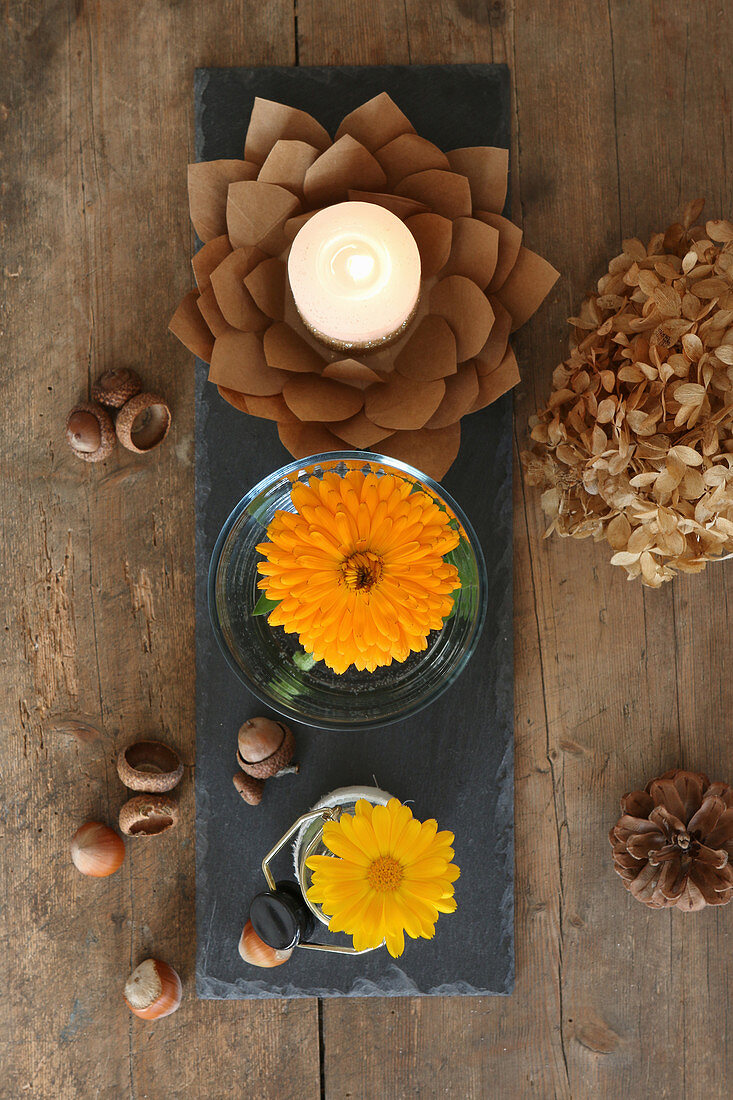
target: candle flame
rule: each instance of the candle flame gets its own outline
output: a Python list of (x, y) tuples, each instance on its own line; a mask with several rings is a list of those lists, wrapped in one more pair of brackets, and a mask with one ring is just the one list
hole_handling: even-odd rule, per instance
[(362, 281), (368, 278), (372, 274), (375, 265), (375, 261), (373, 257), (368, 255), (355, 253), (349, 256), (346, 262), (346, 268), (349, 275), (356, 282)]

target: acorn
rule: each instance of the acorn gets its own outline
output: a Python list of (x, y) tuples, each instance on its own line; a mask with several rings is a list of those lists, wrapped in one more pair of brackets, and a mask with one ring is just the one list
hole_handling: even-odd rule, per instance
[(135, 969), (125, 983), (123, 997), (130, 1010), (137, 1016), (146, 1020), (160, 1019), (175, 1012), (180, 1005), (182, 997), (182, 984), (179, 976), (175, 970), (167, 964), (155, 959), (146, 959)]
[(279, 950), (271, 947), (260, 938), (255, 931), (252, 923), (249, 919), (244, 927), (238, 946), (239, 953), (243, 960), (249, 964), (263, 968), (270, 968), (281, 965), (291, 957), (294, 948)]
[(238, 772), (233, 778), (233, 783), (235, 788), (244, 800), (251, 805), (257, 805), (261, 802), (264, 788), (264, 782), (243, 772)]
[(107, 411), (95, 402), (84, 402), (75, 406), (68, 415), (66, 423), (66, 439), (75, 456), (87, 462), (98, 462), (106, 460), (112, 453), (116, 445), (115, 430), (111, 419)]
[(124, 404), (117, 415), (115, 429), (120, 443), (127, 449), (138, 454), (147, 453), (162, 443), (168, 433), (171, 423), (171, 413), (168, 405), (162, 397), (149, 393), (139, 393)]
[(142, 391), (142, 381), (140, 377), (135, 371), (128, 368), (120, 368), (107, 371), (98, 377), (92, 387), (92, 398), (104, 406), (115, 409), (119, 409), (131, 399)]
[(176, 826), (178, 818), (178, 806), (176, 800), (167, 794), (142, 794), (129, 799), (121, 808), (119, 814), (119, 827), (124, 834), (135, 837), (149, 837), (158, 835)]
[(286, 725), (265, 717), (256, 717), (245, 722), (239, 729), (237, 758), (242, 769), (250, 775), (260, 779), (266, 779), (282, 773), (296, 773), (300, 770), (298, 764), (288, 768), (295, 750), (295, 741), (292, 733)]
[(121, 750), (117, 758), (117, 770), (120, 779), (125, 786), (133, 790), (151, 793), (162, 793), (173, 789), (179, 782), (183, 774), (183, 765), (175, 751), (161, 742), (153, 741), (141, 741), (132, 744)]

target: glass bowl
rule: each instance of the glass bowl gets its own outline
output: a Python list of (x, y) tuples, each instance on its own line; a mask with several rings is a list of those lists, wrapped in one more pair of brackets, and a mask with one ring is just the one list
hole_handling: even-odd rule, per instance
[[(237, 504), (221, 530), (212, 555), (208, 580), (208, 603), (213, 630), (225, 658), (236, 675), (264, 703), (285, 717), (320, 728), (337, 730), (375, 728), (407, 718), (435, 701), (459, 676), (476, 647), (486, 615), (487, 587), (484, 556), (474, 531), (462, 511), (438, 483), (405, 463), (370, 452), (350, 451), (321, 454), (290, 463), (261, 481)], [(304, 657), (297, 636), (269, 626), (266, 614), (253, 614), (260, 595), (257, 565), (262, 559), (254, 547), (265, 540), (267, 528), (277, 510), (293, 511), (290, 495), (293, 483), (332, 471), (343, 475), (357, 462), (364, 473), (391, 473), (412, 482), (454, 518), (462, 537), (451, 558), (458, 570), (462, 585), (455, 595), (453, 611), (440, 630), (431, 633), (426, 650), (372, 672), (349, 669), (341, 675)]]

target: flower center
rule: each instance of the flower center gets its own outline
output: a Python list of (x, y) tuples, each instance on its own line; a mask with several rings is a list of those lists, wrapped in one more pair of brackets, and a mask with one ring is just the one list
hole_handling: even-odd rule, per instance
[(341, 572), (348, 589), (368, 592), (380, 581), (383, 570), (382, 559), (369, 551), (355, 553), (343, 561), (341, 565)]
[(368, 869), (367, 878), (370, 885), (376, 892), (394, 892), (399, 886), (403, 878), (404, 873), (402, 865), (391, 856), (382, 856), (373, 861)]

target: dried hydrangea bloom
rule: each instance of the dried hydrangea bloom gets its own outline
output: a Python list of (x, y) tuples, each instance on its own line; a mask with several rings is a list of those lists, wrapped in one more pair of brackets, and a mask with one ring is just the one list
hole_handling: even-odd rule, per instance
[(704, 226), (695, 224), (704, 203), (699, 199), (686, 207), (680, 222), (653, 236), (646, 247), (639, 239), (628, 240), (570, 323), (574, 332), (570, 355), (554, 372), (552, 393), (546, 406), (531, 422), (533, 453), (522, 456), (529, 482), (543, 487), (542, 507), (550, 518), (548, 533), (607, 541), (613, 551), (611, 562), (654, 588), (681, 572), (693, 573), (733, 552), (733, 223), (709, 220)]
[[(474, 147), (444, 152), (414, 132), (413, 125), (385, 92), (345, 116), (334, 139), (306, 112), (257, 98), (245, 140), (245, 159), (198, 163), (189, 167), (189, 198), (192, 223), (204, 245), (192, 260), (197, 287), (183, 299), (169, 327), (187, 347), (210, 365), (209, 377), (226, 400), (242, 411), (277, 422), (281, 441), (295, 458), (330, 450), (373, 449), (415, 465), (436, 478), (442, 477), (458, 453), (461, 416), (489, 405), (519, 381), (518, 365), (508, 343), (510, 333), (531, 317), (555, 282), (558, 272), (522, 245), (522, 232), (501, 214), (506, 200), (508, 155), (505, 149)], [(308, 331), (297, 312), (287, 280), (287, 261), (292, 241), (304, 222), (319, 209), (348, 200), (378, 203), (401, 218), (413, 234), (420, 252), (422, 275), (418, 312), (403, 337), (390, 346), (350, 355), (327, 348)]]

